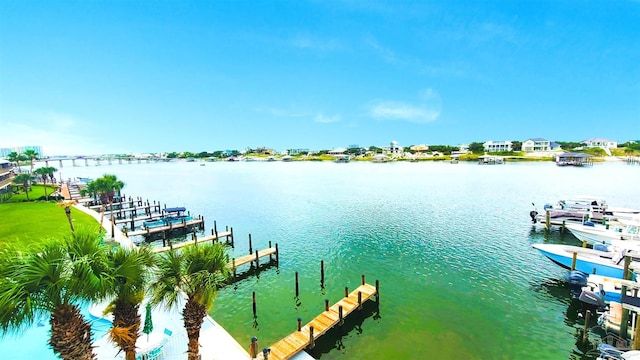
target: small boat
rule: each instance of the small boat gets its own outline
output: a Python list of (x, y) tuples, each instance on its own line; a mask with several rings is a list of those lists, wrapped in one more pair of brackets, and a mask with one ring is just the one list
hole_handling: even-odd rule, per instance
[[(575, 269), (587, 274), (592, 273), (608, 277), (622, 279), (624, 268), (624, 257), (629, 254), (629, 250), (625, 249), (620, 249), (609, 247), (599, 246), (595, 249), (561, 244), (533, 244), (532, 247), (538, 250), (545, 256), (558, 265), (564, 268), (571, 269), (574, 254), (576, 254), (576, 260)], [(630, 268), (640, 271), (640, 263), (636, 262), (640, 259), (633, 257)]]
[(346, 154), (340, 154), (335, 156), (335, 160), (333, 160), (337, 163), (348, 163), (350, 160), (350, 155)]
[(614, 240), (636, 241), (639, 246), (640, 244), (640, 226), (630, 225), (602, 225), (591, 222), (587, 222), (580, 224), (566, 224), (566, 228), (578, 239), (592, 245), (595, 244), (604, 244), (611, 245)]

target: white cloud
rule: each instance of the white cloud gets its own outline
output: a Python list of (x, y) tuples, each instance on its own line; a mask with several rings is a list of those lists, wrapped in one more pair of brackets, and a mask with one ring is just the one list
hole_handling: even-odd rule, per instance
[(405, 102), (379, 100), (374, 102), (370, 105), (369, 112), (370, 116), (376, 119), (385, 120), (398, 120), (416, 123), (427, 123), (436, 121), (439, 116), (441, 111), (442, 101), (440, 95), (434, 90), (429, 88), (423, 91), (419, 95), (419, 101), (414, 104)]
[(42, 146), (44, 156), (55, 155), (65, 155), (96, 154), (109, 153), (103, 143), (103, 139), (97, 138), (97, 134), (80, 134), (84, 131), (78, 129), (84, 122), (72, 116), (54, 111), (45, 111), (41, 112), (23, 112), (3, 115), (0, 125), (2, 129), (0, 133), (0, 147), (37, 146)]
[(341, 119), (340, 115), (326, 116), (324, 114), (320, 113), (315, 116), (314, 121), (320, 123), (332, 123), (339, 122)]

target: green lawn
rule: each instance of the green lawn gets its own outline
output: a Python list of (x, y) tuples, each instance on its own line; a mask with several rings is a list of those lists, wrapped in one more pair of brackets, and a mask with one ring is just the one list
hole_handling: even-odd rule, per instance
[[(33, 184), (29, 193), (28, 191), (29, 200), (32, 201), (42, 197), (43, 200), (45, 197), (45, 187), (42, 185), (37, 185)], [(19, 191), (19, 194), (14, 194), (5, 202), (22, 202), (27, 201), (27, 194), (23, 191), (21, 185), (15, 189)], [(47, 184), (46, 188), (46, 192), (49, 196), (51, 200), (51, 195), (58, 187), (54, 185)]]
[[(0, 217), (2, 225), (0, 228), (0, 248), (8, 244), (12, 244), (20, 246), (42, 241), (48, 238), (63, 237), (70, 234), (70, 226), (63, 207), (58, 206), (53, 202), (24, 202), (20, 203), (10, 203), (0, 204)], [(74, 227), (85, 226), (97, 229), (98, 227), (97, 221), (92, 217), (82, 212), (71, 207), (71, 215), (74, 223)]]

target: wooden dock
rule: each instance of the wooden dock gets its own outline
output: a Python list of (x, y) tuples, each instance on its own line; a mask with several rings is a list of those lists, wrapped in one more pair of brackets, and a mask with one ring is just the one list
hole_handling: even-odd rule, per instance
[[(306, 348), (314, 346), (315, 340), (332, 328), (337, 324), (341, 324), (345, 317), (357, 309), (361, 308), (361, 305), (375, 295), (378, 302), (378, 296), (379, 290), (377, 281), (375, 286), (365, 283), (363, 275), (363, 282), (360, 286), (329, 308), (327, 301), (325, 311), (319, 315), (307, 324), (303, 326), (298, 325), (298, 330), (294, 332), (272, 345), (268, 349), (268, 359), (273, 360), (282, 360), (289, 359)], [(263, 352), (258, 352), (256, 348), (252, 348), (252, 358), (265, 359)]]
[(204, 219), (200, 216), (196, 219), (187, 221), (183, 221), (178, 223), (171, 223), (170, 225), (147, 228), (144, 229), (127, 232), (126, 233), (127, 236), (136, 236), (140, 235), (147, 236), (168, 231), (171, 231), (183, 228), (187, 228), (193, 226), (198, 226), (203, 229), (204, 225)]
[(180, 242), (173, 244), (170, 243), (170, 245), (156, 248), (153, 249), (153, 252), (156, 253), (168, 251), (172, 249), (175, 249), (190, 245), (201, 243), (210, 242), (208, 241), (215, 242), (222, 238), (228, 238), (233, 235), (232, 231), (226, 231), (206, 236), (199, 238), (194, 233), (191, 240)]

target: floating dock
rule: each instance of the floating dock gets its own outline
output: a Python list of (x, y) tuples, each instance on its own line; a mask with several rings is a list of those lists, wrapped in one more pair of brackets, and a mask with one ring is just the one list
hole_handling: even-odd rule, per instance
[(332, 328), (336, 325), (341, 325), (344, 318), (357, 309), (360, 309), (363, 303), (375, 296), (378, 303), (379, 301), (379, 284), (376, 280), (376, 286), (365, 283), (363, 275), (362, 284), (331, 307), (328, 304), (328, 300), (325, 304), (325, 311), (304, 326), (298, 323), (298, 329), (294, 332), (269, 347), (262, 352), (257, 352), (257, 344), (252, 343), (250, 354), (251, 358), (278, 360), (282, 360), (289, 359), (303, 350), (308, 347), (313, 348), (315, 344), (315, 340)]
[(196, 219), (185, 221), (183, 218), (183, 221), (176, 223), (171, 223), (165, 226), (160, 226), (131, 231), (125, 233), (126, 236), (136, 236), (140, 235), (147, 236), (154, 234), (186, 228), (194, 226), (199, 226), (201, 229), (204, 228), (204, 218), (200, 216)]

